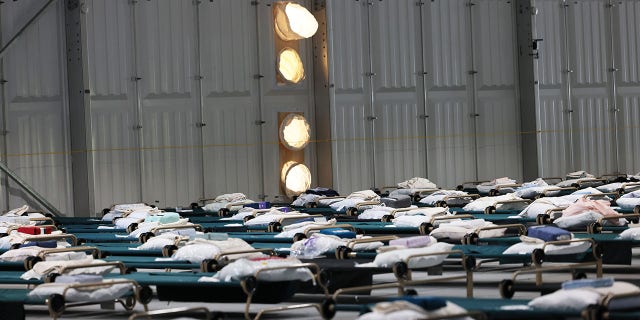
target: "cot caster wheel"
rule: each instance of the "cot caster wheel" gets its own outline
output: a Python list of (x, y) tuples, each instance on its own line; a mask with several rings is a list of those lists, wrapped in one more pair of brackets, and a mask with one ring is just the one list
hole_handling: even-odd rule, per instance
[(597, 234), (601, 232), (602, 228), (602, 224), (598, 222), (593, 222), (589, 224), (587, 228), (587, 232), (590, 234)]
[(418, 294), (418, 292), (414, 289), (405, 289), (404, 291), (404, 295), (407, 296), (417, 296)]
[(434, 205), (436, 206), (434, 207), (447, 207), (447, 205), (446, 201), (442, 200), (438, 200), (440, 201), (436, 201)]
[(592, 251), (594, 256), (599, 259), (602, 259), (604, 254), (602, 247), (596, 243), (596, 244), (593, 245)]
[(494, 206), (489, 206), (485, 208), (484, 211), (485, 214), (492, 214), (496, 212), (496, 207)]
[(178, 249), (179, 248), (175, 245), (167, 245), (163, 247), (162, 250), (163, 257), (171, 257)]
[(102, 210), (102, 216), (106, 215), (107, 214), (111, 211), (109, 208), (105, 208), (103, 209)]
[(282, 226), (279, 222), (275, 221), (273, 221), (268, 224), (268, 232), (281, 232), (282, 230)]
[(572, 275), (572, 280), (576, 280), (585, 279), (587, 278), (587, 275), (583, 272), (573, 272)]
[(479, 236), (477, 233), (473, 232), (474, 233), (469, 233), (465, 235), (464, 236), (462, 240), (462, 244), (475, 245), (478, 243)]
[(599, 320), (604, 319), (604, 315), (607, 311), (607, 308), (603, 306), (597, 305), (588, 305), (581, 313), (582, 319), (591, 320)]
[(464, 256), (464, 258), (462, 262), (464, 270), (467, 271), (471, 271), (475, 270), (477, 262), (475, 257), (471, 256)]
[(308, 237), (303, 233), (296, 233), (293, 237), (293, 242), (297, 242), (305, 239)]
[(49, 274), (45, 276), (44, 282), (47, 283), (51, 283), (55, 282), (55, 280), (59, 275), (58, 273), (52, 272), (54, 273), (49, 273)]
[(405, 262), (397, 262), (392, 266), (392, 270), (396, 279), (401, 280), (410, 280), (410, 270), (408, 266)]
[(128, 311), (132, 311), (134, 309), (136, 302), (135, 298), (132, 296), (127, 296), (122, 303), (123, 307)]
[(464, 186), (462, 185), (457, 185), (456, 188), (457, 191), (462, 191), (464, 190)]
[(246, 295), (252, 295), (255, 291), (257, 287), (257, 280), (254, 276), (250, 276), (241, 280), (241, 286)]
[(545, 255), (544, 250), (537, 248), (532, 251), (532, 260), (533, 264), (537, 266), (541, 266), (543, 264)]
[(130, 233), (137, 229), (138, 225), (137, 223), (132, 223), (128, 226), (127, 226), (126, 230), (129, 234)]
[(50, 314), (54, 315), (59, 317), (64, 312), (65, 308), (65, 300), (63, 296), (59, 294), (52, 294), (47, 298), (46, 303), (47, 303)]
[(146, 305), (152, 301), (153, 297), (153, 291), (149, 286), (145, 285), (139, 288), (138, 295), (138, 300), (141, 304)]
[(325, 299), (321, 302), (320, 309), (320, 313), (323, 319), (331, 319), (335, 317), (336, 311), (336, 305), (335, 301), (331, 298), (327, 298), (329, 299)]
[(335, 250), (336, 259), (343, 260), (345, 260), (349, 258), (349, 254), (352, 253), (352, 249), (346, 246), (340, 246)]
[(392, 222), (392, 221), (394, 218), (394, 216), (390, 215), (384, 215), (381, 220), (383, 222)]
[(139, 237), (139, 239), (141, 243), (145, 243), (154, 236), (154, 234), (150, 232), (144, 232), (146, 233), (142, 233)]
[(357, 216), (358, 214), (358, 209), (354, 207), (350, 207), (346, 209), (346, 214), (349, 216)]
[(499, 284), (499, 290), (501, 297), (506, 299), (510, 299), (512, 298), (514, 294), (513, 281), (509, 279), (503, 279)]
[(536, 217), (536, 223), (539, 225), (545, 225), (550, 224), (550, 216), (546, 214), (538, 214)]
[(137, 272), (137, 268), (133, 267), (128, 267), (126, 268), (125, 269), (125, 274), (131, 274)]
[(227, 208), (222, 208), (218, 210), (218, 216), (221, 217), (226, 217), (230, 214), (230, 210)]
[(206, 259), (201, 262), (201, 268), (202, 272), (214, 272), (220, 269), (220, 265), (216, 259)]
[(429, 235), (434, 229), (434, 227), (432, 223), (426, 222), (422, 222), (419, 227), (419, 231), (421, 235)]
[(189, 207), (191, 210), (195, 210), (199, 208), (199, 207), (198, 203), (193, 202), (193, 203), (190, 204)]
[(34, 266), (34, 265), (43, 260), (39, 257), (35, 256), (28, 256), (24, 261), (23, 263), (25, 268), (25, 270), (31, 270)]

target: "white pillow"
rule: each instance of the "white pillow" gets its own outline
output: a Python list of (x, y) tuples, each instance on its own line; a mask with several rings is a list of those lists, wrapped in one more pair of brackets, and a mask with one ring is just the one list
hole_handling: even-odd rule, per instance
[[(572, 242), (566, 245), (547, 245), (544, 250), (545, 254), (550, 255), (562, 255), (582, 253), (589, 249), (591, 247), (591, 243), (587, 241), (582, 242)], [(534, 249), (543, 247), (543, 243), (535, 243), (521, 242), (513, 245), (506, 249), (502, 254), (531, 254)]]
[[(230, 238), (226, 240), (219, 241), (213, 240), (197, 239), (180, 248), (173, 254), (172, 258), (175, 260), (186, 260), (192, 263), (199, 263), (206, 259), (210, 259), (215, 258), (218, 254), (226, 252), (235, 251), (253, 250), (254, 248), (242, 239)], [(245, 256), (261, 256), (261, 253), (253, 253), (249, 254), (238, 254), (229, 256), (230, 259), (234, 259)]]
[[(241, 279), (247, 276), (253, 275), (259, 270), (272, 267), (294, 266), (302, 262), (294, 258), (272, 258), (253, 260), (243, 258), (235, 261), (225, 266), (217, 273), (212, 278), (222, 281), (228, 281)], [(284, 269), (280, 269), (262, 272), (258, 276), (258, 280), (265, 281), (293, 281), (295, 280), (306, 281), (314, 279), (313, 275), (309, 269), (305, 267), (300, 268)], [(199, 281), (207, 281), (201, 278)]]
[(601, 301), (601, 295), (598, 293), (588, 289), (579, 288), (579, 289), (562, 290), (562, 289), (550, 294), (544, 295), (531, 300), (528, 304), (531, 307), (537, 310), (571, 312), (579, 312), (586, 308), (587, 306), (597, 304)]
[[(394, 263), (406, 260), (409, 257), (414, 255), (434, 253), (450, 251), (453, 247), (453, 244), (441, 243), (436, 243), (429, 246), (420, 248), (399, 249), (378, 253), (373, 262), (357, 265), (360, 267), (391, 267)], [(425, 268), (441, 264), (448, 255), (448, 253), (437, 255), (431, 255), (422, 257), (412, 258), (408, 264), (409, 268)]]
[(577, 228), (586, 228), (590, 224), (594, 222), (603, 217), (602, 215), (596, 212), (592, 211), (588, 211), (572, 216), (564, 216), (557, 219), (552, 222), (560, 228), (564, 229)]
[(622, 239), (631, 240), (640, 240), (640, 227), (631, 227), (627, 229), (620, 233), (619, 237)]
[[(90, 290), (84, 289), (72, 289), (68, 290), (65, 296), (65, 301), (75, 302), (79, 301), (86, 302), (94, 302), (110, 300), (122, 297), (133, 290), (133, 285), (130, 283), (124, 283), (122, 284), (117, 284), (98, 289), (94, 288)], [(69, 285), (69, 283), (45, 283), (38, 286), (28, 293), (29, 297), (42, 300), (47, 299), (52, 294), (62, 294)], [(113, 282), (122, 279), (111, 279), (109, 280), (104, 280), (103, 283)]]

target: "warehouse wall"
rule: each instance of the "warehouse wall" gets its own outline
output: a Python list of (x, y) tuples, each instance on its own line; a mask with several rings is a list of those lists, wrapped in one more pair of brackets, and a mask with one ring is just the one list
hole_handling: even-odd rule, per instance
[[(178, 206), (226, 192), (243, 192), (255, 199), (279, 200), (278, 112), (303, 112), (332, 151), (316, 153), (316, 142), (305, 150), (305, 163), (312, 169), (313, 181), (330, 181), (340, 193), (390, 184), (422, 175), (447, 188), (463, 182), (505, 176), (521, 179), (523, 175), (520, 120), (516, 58), (525, 55), (516, 40), (516, 4), (526, 3), (538, 9), (531, 17), (533, 38), (541, 39), (538, 59), (531, 57), (537, 82), (535, 113), (536, 127), (538, 175), (554, 176), (581, 169), (597, 174), (640, 171), (640, 155), (635, 143), (640, 137), (640, 79), (637, 47), (640, 1), (486, 0), (350, 0), (302, 1), (305, 6), (327, 15), (320, 20), (326, 25), (314, 43), (302, 40), (300, 49), (308, 78), (299, 85), (283, 85), (276, 80), (271, 0), (254, 3), (248, 0), (176, 1), (81, 0), (86, 32), (89, 142), (88, 150), (71, 150), (65, 37), (65, 1), (59, 1), (2, 56), (2, 80), (2, 160), (63, 212), (73, 212), (71, 156), (74, 152), (90, 152), (92, 213), (113, 203), (143, 201), (162, 206)], [(44, 4), (38, 0), (19, 0), (0, 4), (3, 44)], [(32, 201), (4, 177), (0, 206), (8, 209)], [(313, 100), (315, 90), (328, 97)], [(318, 177), (317, 172), (330, 172), (331, 177)]]
[(532, 5), (538, 9), (538, 14), (533, 17), (534, 38), (543, 39), (539, 46), (540, 59), (536, 63), (536, 77), (539, 81), (539, 95), (537, 102), (540, 164), (538, 173), (542, 176), (557, 176), (573, 170), (586, 170), (597, 175), (619, 172), (626, 173), (637, 173), (640, 169), (640, 150), (632, 144), (640, 135), (637, 123), (639, 114), (637, 101), (640, 91), (638, 76), (636, 45), (638, 37), (637, 18), (640, 14), (640, 2), (633, 0), (613, 1), (603, 0), (570, 1), (552, 0), (533, 0)]

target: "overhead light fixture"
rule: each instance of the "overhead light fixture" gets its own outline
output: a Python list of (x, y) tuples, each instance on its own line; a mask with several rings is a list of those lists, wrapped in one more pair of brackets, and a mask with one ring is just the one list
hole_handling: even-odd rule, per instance
[(293, 83), (298, 83), (305, 78), (304, 66), (302, 61), (299, 55), (296, 50), (288, 47), (286, 47), (280, 51), (278, 56), (277, 67), (279, 74), (287, 81)]
[(282, 40), (287, 41), (298, 40), (308, 38), (314, 35), (318, 28), (318, 23), (314, 16), (304, 7), (296, 3), (290, 2), (278, 2), (274, 4), (275, 30), (276, 33)]
[(304, 116), (292, 113), (286, 116), (281, 123), (279, 130), (280, 141), (287, 149), (295, 151), (301, 150), (306, 147), (310, 139), (310, 127)]
[(281, 180), (285, 188), (285, 192), (288, 197), (296, 196), (300, 194), (309, 189), (311, 182), (311, 174), (309, 169), (304, 164), (298, 163), (294, 161), (289, 161), (282, 167), (281, 176)]

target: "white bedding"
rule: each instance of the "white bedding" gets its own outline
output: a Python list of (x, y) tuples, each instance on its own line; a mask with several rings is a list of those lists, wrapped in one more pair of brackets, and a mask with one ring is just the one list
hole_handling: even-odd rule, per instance
[(640, 205), (640, 191), (636, 191), (629, 193), (625, 194), (621, 197), (616, 200), (616, 204), (622, 209), (627, 210), (632, 210), (636, 207), (634, 206)]
[[(453, 248), (452, 244), (443, 243), (437, 242), (426, 247), (401, 249), (394, 250), (378, 253), (373, 262), (355, 265), (358, 267), (392, 267), (394, 263), (404, 261), (409, 257), (415, 255), (445, 252), (449, 251)], [(422, 268), (431, 267), (442, 263), (449, 253), (442, 253), (444, 254), (439, 254), (413, 258), (408, 261), (409, 268)]]
[[(68, 290), (65, 296), (65, 300), (71, 302), (96, 302), (116, 299), (124, 296), (133, 290), (133, 285), (130, 283), (122, 283), (103, 287), (83, 289), (72, 289)], [(57, 283), (47, 283), (39, 285), (29, 292), (29, 297), (40, 299), (46, 299), (53, 294), (62, 294), (64, 291), (70, 284), (66, 283)], [(120, 279), (110, 279), (102, 281), (106, 284), (112, 282)]]
[[(309, 238), (298, 241), (292, 244), (290, 248), (290, 255), (294, 257), (309, 258), (314, 258), (336, 249), (340, 246), (348, 245), (346, 244), (352, 239), (343, 239), (336, 236), (314, 233)], [(353, 246), (353, 251), (372, 251), (384, 245), (382, 242), (376, 241), (377, 242), (358, 243)], [(360, 237), (360, 239), (366, 238), (368, 237)]]
[[(172, 256), (172, 260), (185, 260), (194, 263), (199, 263), (206, 259), (211, 259), (224, 252), (236, 251), (253, 250), (254, 248), (242, 239), (234, 238), (230, 238), (226, 240), (207, 240), (198, 238), (188, 243), (184, 246), (179, 248)], [(231, 259), (237, 259), (243, 257), (258, 257), (263, 255), (260, 253), (247, 253), (245, 254), (236, 254), (228, 256)]]
[[(209, 281), (213, 282), (237, 280), (253, 275), (259, 270), (272, 267), (283, 267), (299, 265), (301, 261), (295, 258), (273, 258), (253, 259), (239, 259), (227, 265), (212, 277), (201, 277), (198, 281), (205, 282)], [(307, 267), (299, 267), (301, 268), (281, 269), (273, 270), (261, 272), (258, 276), (258, 280), (265, 281), (292, 281), (296, 280), (305, 281), (314, 280), (313, 274)]]

